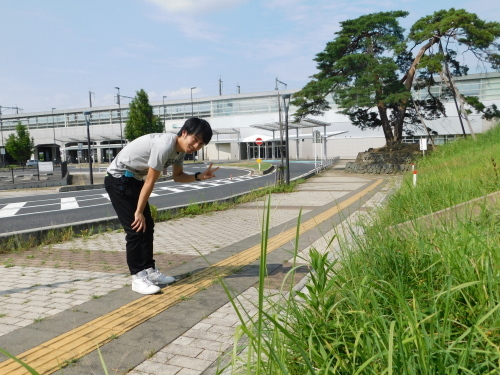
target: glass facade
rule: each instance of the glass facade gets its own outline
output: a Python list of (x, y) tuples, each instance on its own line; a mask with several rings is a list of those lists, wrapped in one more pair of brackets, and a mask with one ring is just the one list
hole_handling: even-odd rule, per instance
[[(489, 78), (465, 79), (455, 79), (455, 84), (460, 94), (464, 96), (470, 96), (477, 97), (481, 100), (491, 100), (500, 98), (500, 77), (487, 77)], [(447, 89), (445, 85), (442, 83), (435, 86), (430, 89), (431, 94), (435, 96), (441, 96)], [(420, 90), (414, 93), (414, 97), (417, 99), (425, 99), (428, 95), (427, 90)]]
[[(223, 98), (212, 98), (205, 100), (201, 99), (194, 101), (186, 100), (181, 103), (173, 104), (161, 103), (153, 105), (153, 112), (165, 120), (172, 120), (185, 119), (194, 116), (206, 118), (211, 117), (236, 116), (270, 113), (277, 113), (279, 108), (279, 101), (278, 92), (270, 92), (248, 96), (241, 94)], [(14, 130), (19, 122), (31, 129), (39, 129), (55, 127), (87, 126), (82, 112), (82, 108), (52, 115), (52, 113), (16, 115), (2, 116), (2, 130)], [(487, 76), (473, 75), (456, 79), (455, 82), (461, 94), (467, 96), (475, 96), (482, 100), (500, 99), (500, 74), (494, 73)], [(100, 125), (119, 124), (120, 120), (119, 108), (92, 108), (92, 125)], [(121, 120), (124, 124), (128, 118), (129, 110), (126, 106), (121, 108)], [(446, 89), (441, 85), (437, 85), (430, 90), (435, 95), (439, 95)], [(428, 95), (426, 89), (414, 93), (414, 98), (423, 99)], [(327, 99), (333, 109), (335, 107), (332, 97), (328, 95)], [(289, 111), (293, 113), (293, 107)]]

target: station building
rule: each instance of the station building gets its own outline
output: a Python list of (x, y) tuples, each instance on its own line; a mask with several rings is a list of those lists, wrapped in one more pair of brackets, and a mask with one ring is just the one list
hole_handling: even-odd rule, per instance
[[(265, 159), (279, 159), (286, 150), (286, 120), (282, 95), (293, 94), (299, 90), (276, 90), (265, 92), (226, 95), (160, 102), (150, 102), (153, 110), (164, 122), (165, 132), (177, 133), (187, 118), (194, 116), (204, 118), (211, 124), (214, 134), (211, 143), (198, 152), (197, 158), (209, 161), (234, 161), (260, 158)], [(34, 160), (61, 160), (75, 163), (88, 161), (88, 138), (90, 138), (91, 151), (94, 162), (109, 163), (127, 142), (123, 135), (130, 108), (126, 103), (108, 106), (70, 109), (30, 113), (10, 114), (4, 110), (0, 117), (2, 145), (19, 122), (27, 126), (36, 146)], [(299, 123), (293, 123), (294, 106), (290, 106), (288, 113), (288, 150), (290, 159), (310, 160), (336, 157), (355, 158), (359, 152), (383, 146), (386, 142), (381, 129), (362, 130), (352, 125), (347, 117), (337, 113), (337, 107), (330, 98), (331, 109), (322, 116), (308, 117)], [(475, 96), (486, 105), (496, 104), (500, 107), (500, 73), (484, 73), (455, 78), (456, 86), (462, 95)], [(438, 132), (433, 143), (440, 144), (464, 135), (454, 101), (446, 103), (447, 117), (432, 121), (424, 121), (427, 126)], [(491, 122), (481, 119), (481, 115), (469, 114), (470, 127), (463, 121), (466, 134), (484, 132), (492, 126)], [(417, 142), (428, 135), (422, 126), (416, 126), (413, 135), (405, 137), (405, 142)], [(84, 112), (91, 112), (88, 137)], [(445, 88), (439, 83), (430, 91), (437, 94)], [(427, 92), (413, 92), (414, 97), (420, 99), (426, 96)]]

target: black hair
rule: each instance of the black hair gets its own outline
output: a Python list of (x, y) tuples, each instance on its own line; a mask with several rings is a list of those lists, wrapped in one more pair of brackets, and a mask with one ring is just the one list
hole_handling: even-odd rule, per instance
[(200, 137), (205, 145), (209, 143), (212, 137), (213, 133), (210, 124), (205, 120), (198, 118), (194, 117), (186, 120), (184, 124), (177, 134), (177, 136), (182, 136), (183, 130), (189, 135), (196, 135)]

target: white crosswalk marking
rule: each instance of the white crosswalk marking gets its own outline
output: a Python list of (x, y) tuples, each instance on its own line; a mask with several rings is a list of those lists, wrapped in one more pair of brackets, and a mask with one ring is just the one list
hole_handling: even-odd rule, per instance
[(215, 182), (201, 182), (198, 184), (205, 186), (205, 187), (209, 186), (210, 187), (219, 186), (222, 184)]
[(62, 198), (61, 201), (61, 210), (65, 210), (70, 209), (79, 208), (79, 206), (77, 202), (75, 197), (72, 197), (68, 198)]
[(184, 192), (186, 191), (181, 189), (169, 187), (160, 187), (161, 190), (165, 190), (174, 192), (179, 193)]
[(20, 202), (18, 203), (14, 203), (8, 204), (0, 210), (0, 217), (8, 217), (13, 216), (28, 202)]
[[(110, 194), (104, 193), (100, 195), (108, 200), (110, 200), (109, 195)], [(159, 196), (159, 194), (153, 193), (151, 193), (150, 197), (154, 197)]]
[(196, 184), (192, 183), (194, 184), (182, 184), (177, 186), (182, 187), (188, 188), (193, 190), (197, 190), (205, 188), (202, 186), (198, 186), (200, 185)]

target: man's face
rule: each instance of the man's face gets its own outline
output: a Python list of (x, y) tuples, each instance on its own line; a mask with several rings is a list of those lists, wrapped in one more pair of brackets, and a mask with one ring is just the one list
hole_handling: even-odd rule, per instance
[(182, 135), (178, 139), (178, 143), (180, 146), (183, 152), (190, 154), (201, 149), (204, 145), (202, 140), (200, 136), (198, 135), (193, 134), (189, 134), (188, 135), (186, 131), (183, 131)]

